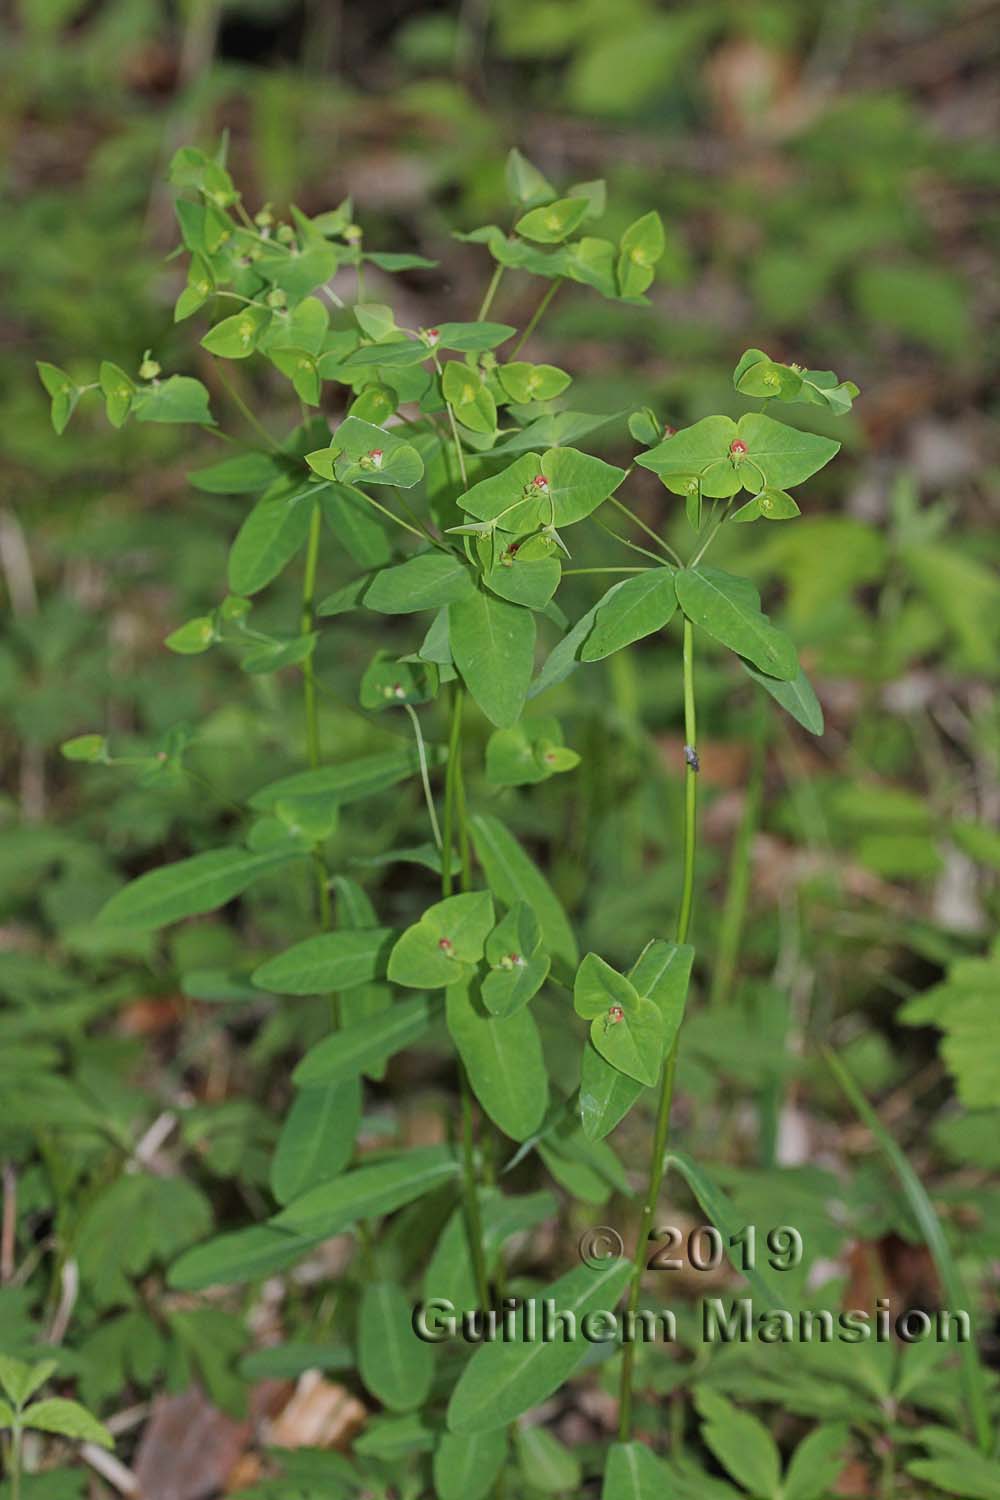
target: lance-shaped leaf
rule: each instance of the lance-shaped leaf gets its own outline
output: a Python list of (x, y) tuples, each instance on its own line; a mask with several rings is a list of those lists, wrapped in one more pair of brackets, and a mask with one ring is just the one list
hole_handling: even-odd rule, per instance
[(113, 895), (101, 910), (98, 918), (103, 925), (149, 931), (189, 916), (203, 914), (225, 904), (260, 878), (304, 857), (303, 850), (289, 848), (258, 852), (237, 848), (224, 848), (204, 852), (144, 874)]
[(449, 606), (449, 636), (454, 663), (476, 703), (495, 726), (503, 728), (515, 723), (524, 705), (533, 670), (536, 627), (532, 612), (478, 588), (472, 596)]
[(402, 1288), (393, 1281), (367, 1282), (361, 1297), (358, 1327), (358, 1367), (364, 1384), (384, 1406), (393, 1411), (406, 1411), (421, 1406), (429, 1393), (434, 1367), (434, 1356), (431, 1344), (419, 1338), (412, 1325), (412, 1307)]
[(416, 1200), (454, 1179), (458, 1171), (458, 1163), (452, 1152), (442, 1145), (416, 1148), (375, 1163), (353, 1169), (329, 1183), (312, 1190), (286, 1207), (269, 1222), (275, 1227), (306, 1238), (317, 1234), (327, 1238), (340, 1232), (358, 1221), (387, 1213)]
[(449, 986), (446, 995), (447, 1026), (461, 1057), (477, 1100), (499, 1129), (518, 1142), (532, 1134), (542, 1122), (548, 1102), (548, 1078), (537, 1026), (530, 1012), (522, 1008), (503, 1018), (491, 1015), (483, 1005), (471, 980)]
[(248, 596), (258, 592), (279, 575), (305, 542), (319, 487), (315, 482), (295, 486), (281, 481), (275, 492), (264, 496), (250, 511), (241, 526), (230, 550), (228, 562), (228, 580), (230, 589), (236, 594)]
[(435, 989), (450, 986), (472, 976), (472, 967), (482, 958), (486, 940), (494, 924), (493, 902), (489, 892), (473, 892), (450, 897), (429, 907), (418, 922), (407, 928), (394, 946), (388, 965), (388, 978), (393, 982), (415, 988)]
[(742, 665), (749, 676), (770, 694), (796, 721), (813, 734), (822, 735), (824, 731), (824, 717), (822, 707), (810, 682), (804, 671), (800, 667), (795, 677), (787, 681), (778, 679), (756, 669), (744, 660)]
[(662, 1500), (670, 1494), (672, 1477), (669, 1469), (644, 1443), (633, 1441), (628, 1443), (614, 1442), (609, 1451), (601, 1493), (601, 1500)]
[[(548, 1287), (540, 1297), (526, 1299), (521, 1308), (526, 1339), (485, 1344), (475, 1352), (455, 1387), (448, 1408), (448, 1426), (455, 1432), (486, 1431), (506, 1426), (524, 1412), (541, 1403), (562, 1386), (585, 1357), (590, 1346), (585, 1338), (565, 1339), (558, 1334), (549, 1342), (540, 1337), (547, 1302), (558, 1312), (572, 1315), (578, 1327), (586, 1317), (612, 1311), (634, 1271), (630, 1263), (620, 1260), (596, 1271), (587, 1266), (577, 1267)], [(533, 1338), (527, 1326), (533, 1319), (537, 1330)]]
[(574, 1007), (578, 1014), (591, 1021), (591, 1041), (598, 1052), (614, 1067), (642, 1084), (651, 1085), (656, 1081), (662, 1064), (664, 1025), (663, 1017), (655, 1002), (639, 996), (632, 982), (616, 971), (595, 953), (588, 953), (580, 965), (574, 985)]
[(510, 908), (521, 898), (532, 908), (541, 926), (543, 945), (550, 954), (571, 968), (576, 965), (578, 952), (574, 932), (562, 906), (548, 882), (517, 840), (500, 820), (493, 815), (477, 814), (470, 817), (470, 831), (477, 856), (491, 889), (499, 901)]
[(781, 1460), (780, 1451), (769, 1431), (757, 1417), (736, 1407), (721, 1393), (700, 1385), (695, 1391), (695, 1403), (703, 1420), (702, 1437), (709, 1449), (739, 1483), (753, 1495), (776, 1497), (781, 1495)]
[(31, 1403), (21, 1414), (20, 1421), (24, 1427), (57, 1435), (111, 1449), (114, 1445), (112, 1434), (81, 1404), (65, 1398), (53, 1397)]
[(385, 974), (387, 959), (396, 935), (390, 928), (371, 928), (324, 933), (299, 943), (258, 967), (250, 978), (258, 988), (277, 994), (298, 995), (318, 995), (346, 990), (368, 983)]
[(597, 607), (593, 626), (580, 649), (580, 659), (584, 661), (601, 660), (630, 644), (663, 628), (673, 616), (677, 606), (672, 568), (656, 568), (627, 580), (617, 592)]
[(702, 565), (698, 568), (678, 570), (674, 579), (678, 602), (685, 615), (708, 634), (774, 677), (790, 682), (799, 674), (799, 663), (793, 643), (756, 608), (742, 581), (721, 570)]
[(517, 330), (509, 325), (486, 322), (466, 323), (446, 322), (439, 325), (433, 330), (428, 330), (428, 334), (435, 347), (457, 352), (481, 352), (492, 349), (511, 338)]
[(336, 430), (329, 447), (308, 453), (305, 460), (313, 470), (325, 478), (356, 485), (387, 484), (410, 489), (423, 476), (423, 462), (417, 450), (394, 434), (354, 416), (345, 419)]
[(425, 1035), (440, 1012), (440, 998), (421, 995), (393, 1003), (379, 1014), (341, 1028), (314, 1045), (304, 1056), (293, 1073), (293, 1080), (297, 1087), (310, 1089), (322, 1084), (329, 1085), (377, 1068), (398, 1052), (411, 1046)]
[(485, 1500), (493, 1488), (507, 1456), (507, 1438), (502, 1429), (480, 1433), (462, 1434), (447, 1432), (443, 1434), (434, 1453), (433, 1468), (434, 1487), (437, 1500)]
[(350, 1161), (361, 1116), (361, 1085), (358, 1077), (349, 1077), (336, 1083), (303, 1088), (297, 1093), (282, 1127), (271, 1163), (270, 1184), (276, 1199), (283, 1204), (336, 1177)]
[(470, 596), (474, 591), (473, 577), (468, 564), (456, 554), (432, 551), (410, 559), (400, 565), (379, 571), (363, 598), (367, 608), (386, 614), (407, 613), (444, 606)]
[(547, 1494), (578, 1493), (582, 1476), (581, 1463), (577, 1456), (546, 1428), (541, 1426), (517, 1428), (515, 1440), (520, 1467), (531, 1490)]

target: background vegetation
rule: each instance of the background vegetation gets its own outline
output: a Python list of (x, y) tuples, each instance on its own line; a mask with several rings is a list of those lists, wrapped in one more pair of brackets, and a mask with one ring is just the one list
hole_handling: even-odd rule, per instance
[[(547, 315), (534, 354), (575, 371), (574, 407), (611, 414), (649, 405), (674, 427), (739, 405), (729, 373), (745, 346), (852, 378), (864, 396), (835, 429), (845, 448), (794, 527), (753, 527), (741, 559), (798, 642), (827, 714), (818, 743), (740, 694), (721, 658), (701, 671), (705, 838), (693, 930), (699, 987), (681, 1050), (676, 1117), (683, 1147), (713, 1161), (748, 1221), (798, 1226), (827, 1299), (934, 1307), (948, 1298), (900, 1180), (819, 1054), (830, 1045), (886, 1122), (929, 1192), (976, 1313), (984, 1361), (999, 1356), (993, 1266), (1000, 1250), (1000, 1021), (996, 1018), (1000, 736), (995, 697), (1000, 626), (993, 413), (996, 384), (997, 13), (994, 4), (477, 0), (452, 6), (23, 0), (3, 37), (5, 170), (0, 559), (8, 620), (0, 654), (0, 1068), (4, 1212), (0, 1257), (0, 1351), (57, 1358), (56, 1382), (113, 1423), (120, 1456), (157, 1500), (267, 1482), (266, 1447), (347, 1445), (373, 1402), (337, 1378), (353, 1325), (330, 1285), (347, 1252), (337, 1240), (298, 1276), (224, 1297), (196, 1298), (167, 1287), (166, 1268), (189, 1244), (268, 1212), (268, 1163), (297, 1057), (326, 1024), (320, 1007), (193, 999), (190, 976), (304, 935), (305, 889), (265, 883), (224, 915), (124, 945), (92, 924), (105, 899), (136, 873), (225, 840), (255, 788), (302, 765), (305, 749), (295, 673), (250, 677), (223, 651), (186, 661), (162, 649), (165, 635), (223, 598), (226, 547), (246, 502), (193, 489), (184, 474), (220, 456), (210, 438), (141, 424), (112, 434), (97, 409), (82, 410), (58, 442), (30, 360), (48, 358), (88, 382), (102, 357), (135, 371), (135, 349), (204, 380), (221, 415), (230, 398), (173, 305), (181, 284), (166, 166), (177, 145), (230, 135), (229, 164), (248, 200), (320, 213), (351, 193), (370, 244), (408, 249), (440, 264), (393, 279), (409, 323), (475, 317), (490, 267), (452, 232), (504, 219), (503, 155), (515, 143), (556, 181), (608, 178), (613, 236), (650, 207), (662, 213), (669, 241), (645, 310), (565, 291)], [(542, 787), (500, 790), (475, 774), (467, 795), (522, 835), (591, 947), (622, 965), (678, 905), (683, 735), (678, 657), (653, 641), (572, 678), (549, 696), (582, 766)], [(854, 1436), (832, 1493), (997, 1496), (997, 1478), (926, 1430), (962, 1427), (960, 1388), (946, 1350), (856, 1352), (835, 1371), (799, 1351), (739, 1351), (707, 1372), (691, 1346), (650, 1352), (639, 1427), (671, 1430), (704, 1457), (711, 1411), (687, 1398), (694, 1377), (754, 1408), (787, 1449), (820, 1418), (848, 1422)], [(427, 840), (416, 781), (345, 811), (330, 856), (401, 926), (430, 898), (418, 866), (383, 861), (387, 849)], [(372, 651), (367, 616), (344, 615), (319, 644), (323, 743), (337, 760), (410, 745), (409, 725), (357, 713), (357, 686)], [(455, 1079), (400, 1060), (373, 1090), (363, 1141), (440, 1139)], [(635, 1212), (618, 1186), (566, 1171), (567, 1205), (519, 1246), (525, 1274), (558, 1274), (588, 1223), (631, 1224)], [(587, 1399), (553, 1403), (545, 1420), (584, 1465), (614, 1421), (599, 1371)], [(27, 1495), (73, 1497), (105, 1483), (52, 1440), (31, 1450)], [(285, 383), (257, 364), (241, 367), (242, 393), (283, 432), (295, 418)], [(130, 766), (82, 768), (59, 757), (63, 740), (102, 731)], [(640, 472), (642, 516), (670, 537), (678, 502)], [(510, 275), (493, 314), (523, 325), (539, 285)], [(258, 606), (263, 628), (295, 624), (297, 579)], [(588, 1494), (578, 1470), (555, 1474), (528, 1454), (527, 1485)], [(390, 1250), (405, 1273), (427, 1260), (401, 1220)], [(626, 1164), (645, 1151), (649, 1120), (630, 1119), (617, 1145)], [(331, 558), (321, 564), (327, 594), (351, 576)], [(598, 450), (621, 460), (621, 422)], [(474, 769), (487, 732), (472, 725)], [(670, 1220), (700, 1212), (678, 1197)], [(595, 596), (580, 578), (578, 616)]]

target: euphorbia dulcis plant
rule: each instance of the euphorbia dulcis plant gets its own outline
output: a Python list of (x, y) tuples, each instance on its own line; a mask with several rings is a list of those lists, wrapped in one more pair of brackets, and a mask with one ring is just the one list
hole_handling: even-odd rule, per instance
[[(412, 1331), (412, 1300), (380, 1265), (380, 1224), (418, 1200), (446, 1215), (424, 1289), (429, 1297), (457, 1288), (482, 1311), (504, 1294), (506, 1241), (553, 1214), (550, 1194), (510, 1194), (492, 1172), (497, 1155), (531, 1156), (572, 1192), (575, 1162), (599, 1180), (626, 1181), (606, 1138), (635, 1106), (649, 1103), (656, 1119), (634, 1258), (575, 1266), (541, 1294), (568, 1312), (638, 1306), (644, 1252), (669, 1161), (718, 1223), (727, 1200), (694, 1161), (667, 1145), (675, 1071), (691, 968), (698, 783), (695, 660), (699, 636), (728, 647), (751, 678), (809, 731), (822, 731), (821, 711), (789, 637), (767, 618), (754, 584), (710, 564), (707, 554), (723, 525), (792, 520), (800, 511), (793, 493), (836, 455), (838, 443), (771, 415), (793, 401), (842, 414), (857, 392), (852, 384), (748, 350), (735, 368), (735, 390), (761, 408), (666, 430), (648, 408), (628, 416), (637, 464), (683, 501), (692, 539), (686, 560), (621, 497), (630, 473), (581, 447), (611, 419), (568, 406), (569, 373), (527, 357), (530, 337), (559, 288), (576, 284), (641, 308), (666, 242), (658, 215), (644, 214), (615, 243), (590, 231), (604, 211), (604, 184), (582, 183), (560, 194), (515, 150), (506, 170), (514, 223), (459, 237), (486, 247), (495, 265), (476, 318), (411, 329), (365, 294), (365, 275), (430, 267), (420, 256), (370, 251), (349, 202), (319, 216), (248, 214), (220, 156), (185, 148), (171, 166), (188, 274), (174, 316), (215, 319), (200, 341), (254, 441), (190, 477), (200, 491), (254, 497), (228, 554), (229, 594), (167, 637), (175, 653), (233, 648), (248, 673), (296, 672), (302, 684), (307, 767), (257, 790), (247, 838), (141, 875), (108, 902), (102, 922), (147, 931), (220, 907), (263, 877), (304, 862), (314, 871), (318, 932), (259, 963), (251, 979), (264, 995), (332, 997), (330, 1031), (303, 1055), (271, 1168), (272, 1217), (189, 1250), (172, 1268), (176, 1288), (255, 1281), (290, 1268), (329, 1236), (353, 1229), (360, 1245), (359, 1379), (385, 1410), (359, 1447), (357, 1486), (398, 1483), (400, 1493), (475, 1499), (510, 1477), (513, 1494), (545, 1458), (516, 1423), (568, 1380), (591, 1346), (584, 1342), (487, 1342), (456, 1366)], [(672, 936), (655, 933), (625, 973), (592, 951), (581, 959), (574, 930), (546, 879), (498, 817), (466, 804), (463, 725), (471, 708), (490, 723), (484, 774), (496, 788), (537, 784), (578, 764), (556, 720), (533, 703), (572, 672), (663, 631), (680, 612), (685, 745), (681, 899)], [(412, 858), (440, 879), (440, 894), (404, 932), (383, 923), (358, 882), (328, 867), (328, 844), (340, 807), (413, 776), (422, 779), (431, 838)], [(321, 740), (319, 640), (347, 610), (414, 618), (391, 632), (407, 649), (378, 649), (357, 685), (362, 708), (408, 715), (414, 749), (349, 761), (326, 756)], [(446, 1038), (456, 1053), (462, 1109), (454, 1142), (355, 1156), (366, 1081), (404, 1048), (439, 1047)], [(102, 392), (110, 422), (184, 422), (217, 431), (205, 384), (161, 369), (148, 352), (134, 377), (110, 362), (82, 389), (53, 365), (39, 366), (58, 432), (88, 389)], [(605, 1469), (605, 1500), (659, 1493), (658, 1459), (632, 1439), (633, 1343), (604, 1351), (620, 1361), (620, 1432)], [(293, 386), (304, 416), (279, 442), (227, 380), (225, 361), (264, 360)], [(551, 1077), (532, 1004), (545, 992), (582, 1019), (578, 1075)], [(253, 601), (303, 553), (301, 605), (295, 628), (278, 635), (253, 625)], [(573, 531), (611, 516), (627, 526), (620, 567), (572, 568)], [(549, 284), (524, 332), (489, 317), (509, 273), (543, 278)], [(620, 575), (574, 624), (555, 601), (563, 577)], [(352, 575), (320, 602), (316, 582), (324, 541)], [(115, 762), (104, 737), (87, 734), (64, 747), (73, 759)], [(426, 742), (418, 708), (445, 716), (440, 743)], [(349, 304), (330, 284), (346, 266), (357, 272)], [(539, 660), (539, 623), (556, 644)]]

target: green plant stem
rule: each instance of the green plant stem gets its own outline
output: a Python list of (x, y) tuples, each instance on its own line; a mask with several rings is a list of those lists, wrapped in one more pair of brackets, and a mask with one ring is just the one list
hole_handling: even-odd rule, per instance
[[(461, 866), (461, 884), (463, 891), (470, 890), (472, 882), (471, 854), (466, 826), (464, 788), (461, 765), (461, 734), (464, 688), (457, 682), (452, 686), (450, 731), (446, 775), (442, 861), (442, 894), (446, 899), (453, 891), (452, 866), (456, 826), (458, 831)], [(478, 1195), (472, 1093), (464, 1063), (458, 1058), (458, 1068), (460, 1085), (463, 1194), (470, 1254), (480, 1307), (484, 1313), (489, 1307), (489, 1282), (484, 1250), (482, 1223)]]
[(477, 321), (483, 321), (490, 310), (503, 276), (504, 265), (497, 263), (477, 314)]
[(556, 278), (551, 283), (510, 354), (509, 359), (514, 360), (538, 326), (546, 311), (563, 283), (563, 278)]
[[(300, 633), (305, 635), (312, 631), (315, 623), (315, 595), (322, 517), (319, 505), (314, 503), (307, 543), (301, 604)], [(317, 770), (321, 762), (321, 750), (316, 682), (313, 658), (311, 653), (303, 663), (302, 672), (307, 757), (310, 769)], [(332, 906), (329, 888), (329, 873), (321, 847), (317, 845), (311, 853), (316, 888), (319, 923), (324, 932), (332, 926)], [(339, 995), (331, 996), (334, 1027), (338, 1029), (341, 1021)]]
[(591, 518), (600, 529), (627, 548), (650, 559), (657, 566), (663, 567), (663, 558), (643, 546), (623, 537), (604, 522), (595, 514)]
[(22, 1443), (23, 1433), (20, 1421), (14, 1424), (12, 1432), (11, 1455), (11, 1500), (20, 1500), (21, 1490), (22, 1460)]
[(404, 704), (412, 725), (417, 747), (420, 776), (433, 837), (436, 848), (440, 851), (442, 847), (442, 839), (429, 778), (425, 744), (418, 717), (412, 705)]
[(280, 451), (280, 445), (265, 428), (226, 376), (219, 362), (215, 360), (214, 367), (220, 383), (227, 393), (246, 421), (272, 451)]
[(653, 528), (648, 525), (616, 496), (612, 495), (607, 498), (616, 508), (626, 516), (664, 551), (678, 567), (683, 567), (682, 560), (675, 550), (655, 532)]
[[(665, 1174), (665, 1160), (678, 1052), (679, 1031), (664, 1065), (648, 1180), (634, 1260), (634, 1272), (627, 1309), (634, 1316), (638, 1308), (647, 1247)], [(683, 855), (683, 885), (676, 932), (678, 945), (687, 941), (693, 907), (694, 871), (697, 838), (697, 770), (686, 755)], [(686, 749), (696, 756), (697, 729), (694, 684), (693, 627), (685, 618), (683, 630), (683, 665), (685, 733)], [(624, 1345), (620, 1393), (619, 1440), (626, 1443), (631, 1440), (635, 1344), (632, 1340)]]
[(652, 566), (641, 566), (637, 567), (598, 567), (571, 569), (563, 570), (563, 577), (599, 574), (637, 574), (647, 571), (653, 571)]

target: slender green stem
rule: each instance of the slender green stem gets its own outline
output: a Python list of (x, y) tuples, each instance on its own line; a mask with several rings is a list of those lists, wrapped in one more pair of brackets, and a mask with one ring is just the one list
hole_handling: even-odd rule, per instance
[[(469, 890), (472, 883), (471, 857), (466, 826), (464, 790), (461, 766), (461, 730), (464, 690), (456, 681), (452, 691), (448, 758), (446, 774), (442, 860), (442, 895), (447, 898), (453, 891), (452, 863), (455, 830), (457, 824), (461, 865), (461, 884), (463, 891)], [(489, 1305), (489, 1283), (483, 1241), (482, 1223), (479, 1205), (472, 1098), (472, 1093), (464, 1064), (459, 1057), (458, 1066), (460, 1085), (463, 1192), (468, 1240), (480, 1308), (485, 1312)]]
[[(322, 518), (320, 506), (314, 503), (307, 543), (301, 604), (300, 633), (305, 635), (311, 632), (315, 623), (315, 593)], [(321, 762), (321, 751), (316, 680), (312, 653), (303, 662), (302, 672), (307, 758), (311, 769), (316, 770)], [(332, 926), (332, 905), (329, 886), (329, 873), (321, 847), (317, 845), (311, 853), (316, 890), (319, 923), (324, 932)], [(332, 998), (334, 1028), (340, 1027), (340, 998), (335, 994)]]
[(498, 263), (495, 268), (491, 279), (485, 293), (477, 315), (477, 322), (485, 319), (492, 305), (503, 276), (504, 268), (502, 264)]
[(610, 502), (648, 536), (674, 561), (676, 566), (683, 567), (683, 562), (675, 550), (648, 525), (616, 496), (612, 495), (608, 497)]
[(11, 1450), (11, 1500), (20, 1500), (21, 1492), (22, 1460), (22, 1443), (23, 1433), (20, 1419), (13, 1426)]
[(658, 566), (663, 567), (663, 558), (648, 549), (623, 537), (602, 521), (598, 515), (594, 514), (591, 518), (603, 531), (627, 548), (650, 559)]
[[(315, 622), (315, 592), (322, 519), (320, 507), (314, 502), (308, 537), (303, 584), (300, 629), (301, 635), (307, 635), (313, 630)], [(320, 765), (320, 745), (315, 676), (313, 660), (311, 653), (303, 665), (304, 697), (307, 751), (310, 767), (315, 770)]]
[[(684, 711), (685, 719), (685, 794), (683, 886), (676, 933), (677, 943), (684, 943), (688, 936), (693, 905), (694, 873), (697, 833), (697, 736), (694, 685), (693, 632), (690, 622), (685, 619), (683, 637)], [(664, 1066), (650, 1165), (648, 1184), (641, 1216), (628, 1308), (633, 1318), (638, 1308), (647, 1247), (665, 1174), (665, 1160), (678, 1052), (678, 1034), (674, 1040)], [(628, 1443), (632, 1433), (633, 1388), (635, 1345), (633, 1340), (624, 1346), (620, 1393), (619, 1440)]]
[(429, 540), (427, 534), (397, 515), (379, 501), (362, 489), (350, 486), (352, 492), (365, 500), (385, 516), (410, 533), (422, 540)]
[(510, 354), (510, 360), (515, 359), (539, 324), (546, 311), (563, 283), (563, 278), (556, 278), (551, 283)]
[(647, 566), (637, 567), (601, 567), (583, 568), (563, 570), (563, 577), (596, 574), (637, 574), (647, 571), (653, 571), (653, 567)]
[(425, 743), (417, 714), (411, 704), (404, 704), (413, 728), (417, 747), (420, 775), (427, 809), (435, 845), (440, 852), (442, 848), (442, 839), (429, 779)]
[(215, 366), (216, 373), (221, 384), (234, 404), (239, 410), (247, 422), (268, 446), (274, 451), (280, 451), (280, 445), (266, 429), (228, 379), (220, 363), (216, 361)]
[[(463, 450), (455, 416), (451, 403), (446, 401), (446, 407), (454, 449), (458, 462), (463, 488), (468, 490), (468, 481)], [(439, 359), (435, 353), (434, 363), (439, 379), (443, 376)]]

